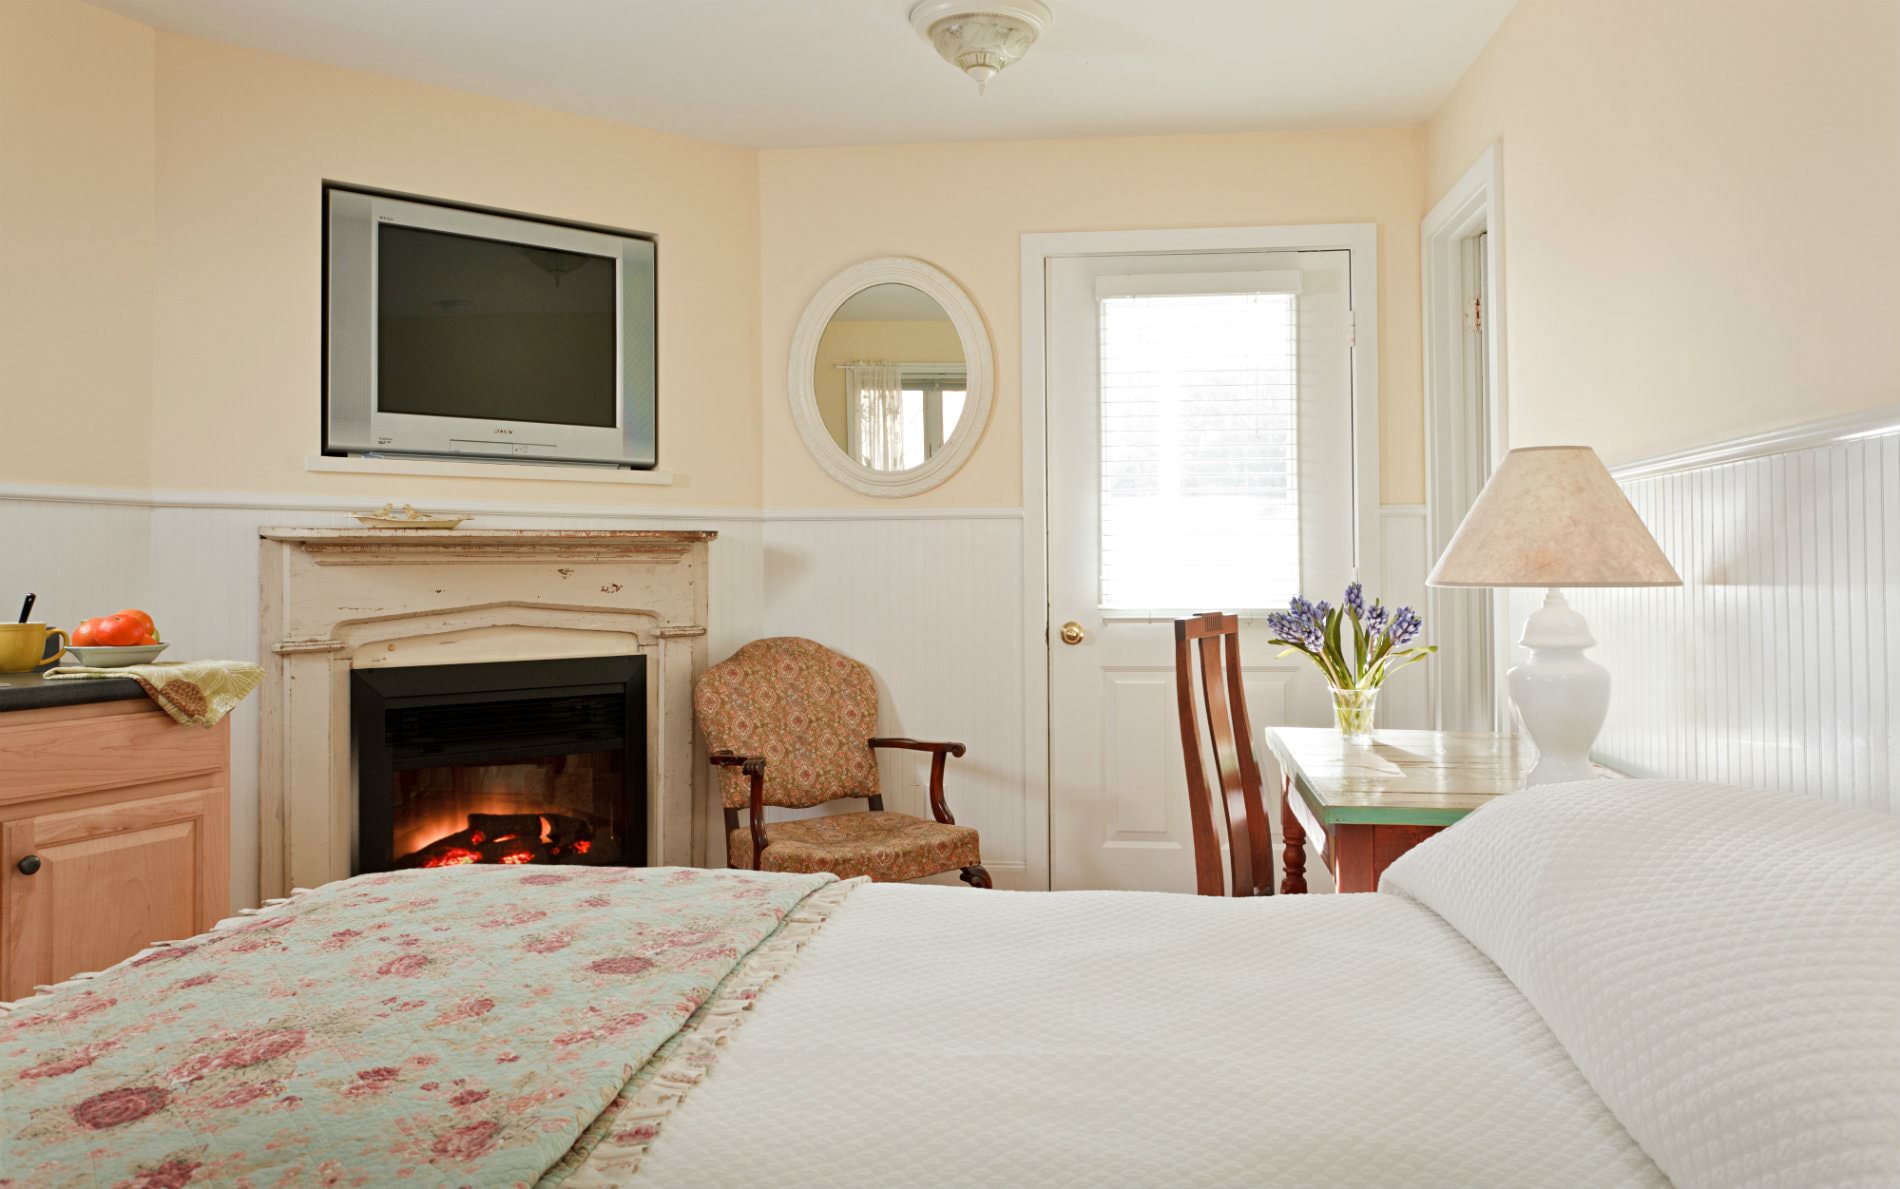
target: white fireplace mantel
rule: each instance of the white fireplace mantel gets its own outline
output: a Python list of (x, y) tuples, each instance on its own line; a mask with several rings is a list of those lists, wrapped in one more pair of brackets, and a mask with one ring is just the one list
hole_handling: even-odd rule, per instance
[(356, 805), (349, 718), (350, 671), (361, 668), (640, 654), (647, 658), (649, 864), (691, 865), (705, 853), (707, 780), (695, 746), (691, 683), (707, 662), (708, 548), (713, 532), (594, 530), (487, 530), (267, 528), (260, 530), (264, 681), (260, 807), (260, 887), (268, 897), (350, 875)]

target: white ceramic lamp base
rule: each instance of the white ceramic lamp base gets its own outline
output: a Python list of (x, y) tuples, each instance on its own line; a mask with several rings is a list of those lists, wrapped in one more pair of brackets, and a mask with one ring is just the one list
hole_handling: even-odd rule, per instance
[(1583, 653), (1596, 644), (1582, 616), (1571, 608), (1557, 589), (1548, 590), (1544, 605), (1527, 619), (1519, 644), (1531, 652), (1528, 661), (1511, 669), (1507, 677), (1511, 695), (1520, 717), (1538, 749), (1540, 759), (1526, 781), (1530, 786), (1598, 779), (1588, 756), (1607, 715), (1610, 692), (1610, 673)]

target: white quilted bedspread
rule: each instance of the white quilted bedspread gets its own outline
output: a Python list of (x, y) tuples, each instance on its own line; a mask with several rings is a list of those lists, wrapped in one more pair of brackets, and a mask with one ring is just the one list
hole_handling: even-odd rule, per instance
[(1803, 797), (1713, 785), (1631, 780), (1556, 787), (1509, 797), (1401, 858), (1387, 873), (1381, 890), (1415, 897), (1464, 934), (1515, 982), (1620, 1121), (1680, 1189), (1892, 1189), (1900, 1184), (1900, 818)]
[(1580, 1189), (1668, 1184), (1591, 1088), (1532, 1007), (1491, 962), (1428, 910), (1400, 896), (1282, 897), (1256, 902), (1126, 893), (1023, 894), (875, 884), (852, 893), (780, 982), (768, 987), (717, 1063), (665, 1124), (634, 1181), (639, 1189), (898, 1189), (975, 1185), (998, 1189), (1250, 1187), (1300, 1189)]

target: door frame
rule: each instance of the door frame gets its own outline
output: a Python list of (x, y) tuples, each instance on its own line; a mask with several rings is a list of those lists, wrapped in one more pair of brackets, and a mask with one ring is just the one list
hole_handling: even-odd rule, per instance
[[(1505, 359), (1504, 239), (1500, 146), (1490, 145), (1421, 222), (1421, 284), (1425, 426), (1426, 532), (1429, 570), (1457, 524), (1447, 522), (1449, 504), (1467, 506), (1479, 494), (1441, 465), (1452, 453), (1481, 448), (1486, 456), (1486, 475), (1496, 470), (1508, 443)], [(1486, 432), (1482, 446), (1469, 440), (1460, 413), (1473, 398), (1464, 342), (1466, 244), (1479, 233), (1486, 234), (1482, 317), (1486, 320), (1484, 393)], [(1491, 599), (1489, 674), (1492, 729), (1508, 729), (1501, 692), (1508, 660), (1508, 600), (1495, 594)], [(1441, 726), (1443, 711), (1454, 691), (1448, 689), (1449, 665), (1428, 665), (1428, 716), (1433, 727)], [(1446, 612), (1435, 592), (1427, 591), (1427, 626), (1447, 623)]]
[(1047, 268), (1051, 259), (1081, 256), (1349, 249), (1353, 320), (1352, 398), (1354, 555), (1359, 579), (1377, 591), (1380, 574), (1379, 403), (1380, 397), (1377, 223), (1277, 226), (1077, 232), (1032, 232), (1021, 235), (1021, 372), (1023, 467), (1023, 642), (1026, 714), (1024, 784), (1028, 886), (1049, 888), (1051, 875), (1050, 726), (1050, 620), (1047, 519), (1047, 325), (1045, 316)]

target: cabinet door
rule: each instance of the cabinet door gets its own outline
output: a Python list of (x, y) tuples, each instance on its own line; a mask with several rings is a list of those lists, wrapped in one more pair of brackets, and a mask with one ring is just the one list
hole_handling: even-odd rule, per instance
[(31, 993), (33, 987), (109, 966), (155, 941), (187, 937), (210, 927), (224, 898), (222, 789), (208, 788), (20, 818), (4, 826), (5, 869), (0, 874), (5, 909), (4, 954), (0, 954), (0, 998), (15, 999)]

